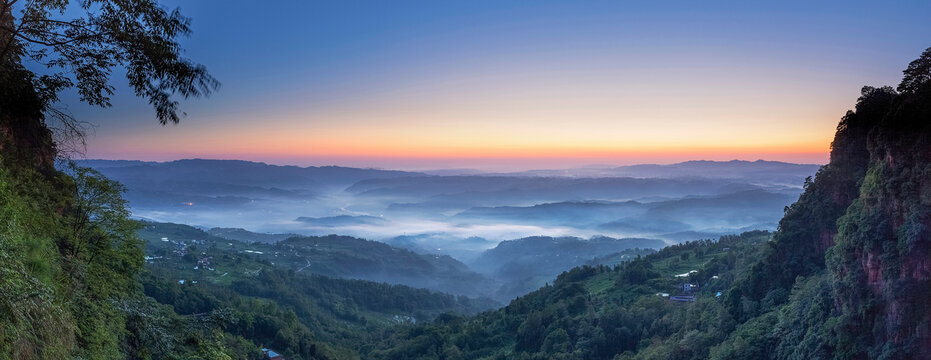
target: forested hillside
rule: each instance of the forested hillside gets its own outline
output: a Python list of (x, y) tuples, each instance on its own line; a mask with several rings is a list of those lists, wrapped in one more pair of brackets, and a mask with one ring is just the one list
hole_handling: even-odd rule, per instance
[[(272, 263), (279, 268), (306, 274), (315, 274), (338, 278), (356, 279), (404, 285), (459, 295), (475, 297), (486, 297), (496, 289), (497, 282), (472, 271), (464, 264), (446, 255), (418, 254), (406, 249), (396, 248), (383, 243), (346, 236), (331, 235), (306, 237), (294, 235), (275, 243), (248, 242), (238, 241), (218, 231), (206, 232), (188, 225), (165, 223), (146, 222), (138, 234), (150, 242), (150, 255), (157, 256), (173, 252), (181, 243), (200, 243), (202, 247), (216, 248), (241, 254)], [(236, 234), (249, 233), (242, 230)], [(165, 238), (166, 242), (158, 241)]]
[[(160, 123), (177, 123), (182, 115), (175, 94), (186, 98), (208, 94), (219, 85), (204, 67), (181, 56), (177, 38), (190, 33), (189, 19), (152, 1), (99, 1), (69, 5), (69, 1), (33, 2), (0, 1), (0, 359), (262, 359), (261, 346), (274, 346), (290, 359), (340, 359), (357, 357), (360, 347), (395, 323), (427, 319), (444, 311), (473, 312), (480, 305), (464, 298), (400, 286), (308, 276), (275, 269), (270, 264), (233, 253), (216, 254), (218, 259), (247, 267), (250, 272), (231, 281), (178, 281), (192, 274), (183, 257), (146, 265), (145, 244), (135, 235), (141, 224), (130, 219), (123, 186), (96, 172), (63, 160), (70, 145), (81, 146), (82, 123), (57, 105), (59, 93), (71, 87), (89, 105), (108, 107), (115, 88), (107, 82), (114, 67), (125, 73), (135, 94), (150, 102)], [(75, 17), (66, 21), (55, 18), (55, 14)], [(24, 66), (38, 60), (42, 66)], [(37, 67), (49, 71), (33, 73)]]
[(469, 264), (472, 268), (497, 280), (503, 282), (503, 286), (496, 290), (495, 299), (506, 302), (516, 297), (538, 289), (564, 271), (583, 264), (599, 256), (622, 252), (635, 255), (648, 249), (660, 249), (666, 244), (662, 241), (654, 239), (629, 238), (619, 239), (600, 236), (587, 239), (571, 237), (553, 237), (539, 236), (503, 241), (493, 248), (487, 250)]
[[(856, 106), (842, 118), (832, 144), (831, 161), (808, 181), (798, 201), (787, 208), (772, 239), (761, 240), (762, 233), (752, 233), (672, 247), (613, 268), (584, 266), (563, 274), (554, 284), (513, 301), (508, 307), (473, 318), (448, 317), (434, 324), (413, 326), (384, 342), (374, 357), (397, 359), (427, 358), (652, 359), (898, 359), (931, 357), (931, 257), (931, 66), (931, 48), (905, 70), (905, 77), (897, 89), (864, 87)], [(689, 262), (693, 269), (667, 267), (670, 262)], [(687, 284), (700, 285), (697, 290), (675, 290), (675, 286)], [(677, 291), (694, 298), (673, 297)]]
[(372, 352), (372, 358), (397, 359), (467, 359), (488, 358), (605, 359), (619, 355), (623, 358), (638, 354), (658, 358), (702, 357), (699, 349), (715, 337), (722, 339), (724, 334), (716, 330), (734, 323), (734, 319), (727, 315), (726, 302), (718, 294), (743, 275), (752, 260), (757, 258), (771, 236), (766, 232), (749, 232), (738, 236), (725, 236), (716, 241), (708, 240), (696, 241), (668, 247), (656, 253), (635, 259), (617, 267), (597, 266), (577, 267), (560, 275), (554, 283), (513, 301), (507, 307), (472, 318), (447, 316), (434, 323), (400, 330), (381, 344), (385, 348)]
[[(174, 225), (157, 228), (130, 220), (117, 184), (88, 169), (73, 167), (51, 179), (25, 169), (9, 166), (22, 171), (14, 176), (6, 168), (0, 171), (0, 219), (4, 224), (0, 246), (0, 317), (0, 359), (59, 359), (74, 356), (91, 359), (261, 359), (261, 346), (271, 347), (292, 359), (357, 359), (367, 344), (377, 341), (396, 324), (429, 320), (444, 312), (468, 314), (492, 307), (494, 303), (401, 286), (355, 280), (342, 280), (284, 270), (255, 254), (242, 253), (242, 243), (215, 237), (190, 227)], [(67, 206), (67, 213), (58, 214), (57, 206)], [(166, 236), (184, 240), (160, 240)], [(136, 238), (137, 229), (145, 240)]]
[[(356, 358), (367, 345), (381, 338), (383, 333), (396, 324), (428, 321), (442, 313), (473, 314), (497, 305), (493, 302), (477, 300), (403, 286), (357, 280), (336, 279), (299, 271), (279, 263), (275, 257), (242, 250), (250, 245), (230, 240), (204, 237), (205, 233), (187, 226), (171, 224), (149, 224), (139, 232), (146, 241), (146, 272), (140, 277), (144, 294), (156, 302), (170, 306), (180, 315), (196, 317), (217, 313), (222, 315), (222, 329), (226, 336), (239, 340), (238, 348), (226, 348), (234, 358), (242, 358), (264, 346), (295, 359), (332, 358), (339, 359)], [(163, 241), (163, 236), (172, 236), (171, 240)]]
[[(931, 359), (931, 47), (908, 66), (899, 87), (864, 87), (854, 109), (842, 116), (831, 147), (830, 162), (805, 182), (803, 194), (784, 210), (776, 232), (758, 230), (681, 243), (653, 251), (655, 240), (537, 236), (504, 243), (474, 260), (491, 274), (518, 274), (509, 294), (522, 292), (542, 280), (545, 285), (498, 308), (494, 302), (461, 295), (486, 292), (491, 282), (447, 256), (423, 254), (348, 236), (280, 237), (217, 228), (212, 234), (187, 225), (157, 224), (132, 219), (123, 184), (67, 159), (68, 149), (80, 151), (85, 129), (58, 97), (74, 97), (90, 106), (109, 107), (118, 87), (110, 82), (112, 74), (126, 74), (119, 86), (150, 103), (160, 124), (177, 124), (184, 115), (180, 100), (208, 95), (220, 86), (203, 65), (186, 58), (178, 39), (191, 33), (191, 20), (153, 0), (33, 1), (0, 0), (0, 360), (264, 359), (262, 348), (271, 348), (289, 360), (346, 359)], [(772, 209), (751, 213), (757, 204), (785, 204), (790, 180), (762, 170), (751, 179), (773, 178), (764, 188), (729, 175), (664, 179), (482, 176), (441, 176), (371, 169), (272, 167), (258, 163), (191, 160), (157, 164), (126, 162), (108, 165), (104, 171), (128, 182), (155, 185), (156, 191), (138, 193), (138, 199), (178, 209), (234, 205), (249, 209), (256, 200), (241, 194), (261, 194), (294, 224), (325, 229), (353, 224), (384, 233), (378, 224), (390, 223), (405, 231), (387, 236), (414, 249), (443, 250), (406, 229), (440, 218), (506, 217), (501, 225), (538, 222), (541, 213), (564, 214), (558, 226), (576, 225), (594, 213), (631, 214), (589, 224), (598, 231), (635, 228), (676, 238), (718, 229), (747, 229), (772, 215)], [(402, 215), (405, 223), (354, 212), (296, 213), (334, 189)], [(487, 250), (492, 244), (473, 233), (482, 228), (460, 223), (440, 231), (464, 235), (465, 244)], [(632, 173), (692, 173), (710, 164), (686, 163), (672, 167), (616, 169)], [(390, 275), (416, 285), (458, 291), (456, 295), (366, 280), (386, 280)], [(394, 130), (360, 137), (372, 124), (349, 131), (355, 143), (380, 141)], [(332, 41), (360, 58), (376, 58), (356, 50), (366, 44), (336, 37)], [(340, 97), (358, 88), (375, 95), (396, 90), (364, 87), (328, 88)], [(254, 169), (273, 169), (276, 182), (241, 175)], [(236, 225), (271, 208), (257, 207), (230, 221)], [(314, 65), (327, 71), (352, 72), (355, 68), (335, 69), (338, 58)], [(559, 11), (560, 21), (525, 19), (527, 24), (559, 25), (570, 13)], [(278, 243), (253, 243), (222, 238), (222, 233)], [(407, 77), (412, 74), (399, 62), (383, 66)], [(190, 179), (180, 182), (159, 169), (174, 169)], [(340, 102), (366, 108), (366, 102), (347, 96)], [(364, 27), (345, 31), (370, 36), (380, 32)], [(393, 4), (367, 26), (380, 26)], [(313, 79), (314, 72), (292, 73), (297, 80)], [(572, 267), (550, 282), (553, 268)], [(196, 213), (179, 211), (173, 215), (188, 220)], [(364, 76), (391, 82), (377, 73), (362, 72)], [(685, 218), (703, 226), (676, 226)], [(334, 78), (321, 81), (326, 87), (342, 83)], [(384, 119), (419, 117), (389, 113)], [(417, 45), (400, 52), (420, 55)], [(328, 199), (344, 208), (342, 195)], [(398, 32), (421, 35), (420, 27)], [(710, 223), (723, 217), (738, 223)], [(421, 57), (438, 64), (444, 57)]]

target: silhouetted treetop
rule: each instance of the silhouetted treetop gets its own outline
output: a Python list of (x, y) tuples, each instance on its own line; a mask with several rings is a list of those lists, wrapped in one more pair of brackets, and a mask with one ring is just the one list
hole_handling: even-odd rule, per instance
[(179, 37), (190, 34), (190, 21), (177, 10), (168, 11), (153, 0), (36, 0), (21, 2), (17, 0), (0, 0), (0, 59), (4, 73), (14, 69), (24, 69), (23, 62), (35, 62), (49, 68), (49, 74), (32, 74), (32, 82), (45, 108), (58, 100), (58, 93), (64, 89), (76, 87), (83, 102), (97, 106), (108, 107), (115, 88), (108, 82), (115, 67), (125, 67), (128, 80), (136, 95), (147, 99), (152, 104), (161, 123), (177, 123), (180, 118), (176, 95), (186, 98), (207, 95), (220, 85), (207, 71), (205, 67), (182, 57), (182, 49), (177, 42)]
[(931, 48), (928, 48), (923, 52), (919, 58), (911, 62), (903, 72), (904, 76), (902, 81), (899, 85), (897, 89), (899, 92), (908, 93), (913, 93), (931, 81)]

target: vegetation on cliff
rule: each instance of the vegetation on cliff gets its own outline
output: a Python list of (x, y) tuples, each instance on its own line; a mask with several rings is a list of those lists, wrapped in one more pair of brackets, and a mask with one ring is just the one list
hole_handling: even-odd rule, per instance
[[(372, 357), (399, 359), (499, 358), (504, 359), (631, 359), (886, 359), (931, 357), (931, 257), (931, 121), (931, 48), (909, 65), (900, 87), (863, 87), (855, 109), (843, 116), (832, 144), (831, 161), (807, 182), (798, 201), (785, 209), (785, 214), (771, 240), (759, 241), (751, 234), (670, 248), (614, 268), (585, 267), (566, 272), (553, 284), (512, 302), (505, 308), (473, 318), (452, 318), (432, 324), (412, 327), (385, 341)], [(655, 294), (670, 293), (674, 281), (701, 285), (694, 302), (667, 300)], [(700, 259), (685, 279), (661, 265), (677, 259)], [(725, 246), (732, 249), (729, 253), (706, 257)]]
[[(259, 346), (272, 345), (293, 359), (335, 358), (668, 359), (886, 359), (931, 357), (931, 131), (931, 48), (909, 66), (899, 87), (864, 87), (855, 109), (843, 116), (832, 145), (831, 162), (807, 183), (799, 201), (787, 208), (775, 234), (757, 231), (682, 244), (614, 266), (580, 266), (564, 273), (552, 284), (511, 302), (507, 307), (473, 316), (437, 313), (445, 311), (470, 312), (480, 306), (471, 300), (398, 286), (306, 276), (274, 267), (270, 262), (231, 252), (216, 253), (223, 260), (250, 267), (250, 275), (187, 286), (181, 277), (194, 279), (185, 257), (144, 267), (144, 243), (137, 237), (138, 223), (130, 219), (120, 185), (91, 170), (69, 165), (57, 170), (54, 161), (58, 153), (51, 129), (57, 121), (65, 135), (80, 135), (80, 125), (54, 106), (62, 89), (76, 88), (83, 101), (105, 107), (114, 88), (108, 83), (113, 67), (125, 67), (132, 90), (153, 105), (162, 124), (179, 121), (178, 102), (172, 98), (207, 94), (218, 86), (203, 67), (183, 58), (176, 38), (189, 32), (189, 20), (148, 0), (67, 2), (39, 0), (18, 9), (15, 0), (0, 1), (0, 290), (0, 359), (205, 359), (260, 358)], [(48, 67), (48, 74), (37, 74), (23, 65), (27, 59)], [(71, 10), (83, 15), (66, 21), (53, 17)], [(410, 324), (419, 318), (435, 318), (434, 322)]]

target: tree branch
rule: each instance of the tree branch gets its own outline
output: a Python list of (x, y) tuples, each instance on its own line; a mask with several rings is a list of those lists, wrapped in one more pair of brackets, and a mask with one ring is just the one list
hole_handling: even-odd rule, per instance
[(21, 39), (25, 41), (46, 46), (53, 47), (57, 46), (68, 45), (74, 42), (78, 41), (85, 40), (97, 37), (101, 37), (105, 34), (98, 33), (82, 36), (71, 38), (66, 39), (68, 40), (60, 40), (51, 42), (34, 39), (21, 34), (21, 33), (14, 34)]

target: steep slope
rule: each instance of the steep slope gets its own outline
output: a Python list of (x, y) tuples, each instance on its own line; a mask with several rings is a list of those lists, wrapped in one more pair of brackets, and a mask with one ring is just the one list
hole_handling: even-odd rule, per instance
[[(848, 331), (837, 345), (852, 357), (868, 358), (919, 356), (931, 356), (931, 216), (931, 80), (931, 48), (921, 57), (910, 65), (888, 112), (869, 135), (870, 166), (860, 188), (859, 196), (839, 221), (839, 232), (827, 257), (832, 274), (836, 280), (835, 289), (841, 312), (840, 327)], [(851, 331), (855, 329), (862, 329), (870, 331)]]
[[(931, 52), (928, 48), (919, 59), (910, 64), (898, 89), (864, 87), (855, 112), (849, 112), (838, 128), (831, 162), (819, 175), (785, 217), (771, 249), (781, 249), (788, 253), (770, 252), (751, 272), (747, 279), (728, 294), (729, 307), (747, 321), (720, 347), (719, 358), (731, 358), (740, 352), (738, 344), (759, 343), (754, 355), (773, 353), (785, 357), (804, 355), (813, 358), (873, 359), (931, 358), (931, 310), (927, 300), (931, 293), (931, 265), (930, 254), (931, 198), (931, 171)], [(834, 186), (816, 186), (821, 177)], [(790, 275), (810, 276), (808, 280), (800, 278), (789, 282)], [(774, 306), (789, 300), (782, 308)]]
[[(931, 237), (931, 48), (908, 67), (899, 89), (864, 87), (856, 107), (842, 118), (832, 145), (831, 160), (806, 186), (798, 201), (785, 209), (785, 214), (770, 241), (759, 241), (760, 233), (672, 247), (611, 269), (582, 267), (566, 272), (553, 284), (516, 300), (502, 310), (467, 319), (453, 318), (398, 334), (387, 340), (372, 356), (386, 358), (448, 358), (551, 359), (556, 358), (621, 359), (931, 359)], [(686, 262), (692, 268), (674, 276), (669, 270), (669, 264)], [(677, 280), (683, 290), (668, 290), (669, 300), (662, 294)], [(709, 250), (720, 254), (708, 259)]]
[[(122, 187), (93, 171), (69, 166), (56, 170), (57, 145), (68, 144), (54, 141), (48, 126), (68, 115), (47, 106), (57, 99), (56, 90), (49, 89), (49, 78), (36, 76), (19, 65), (21, 51), (17, 50), (0, 55), (0, 225), (0, 359), (115, 359), (138, 358), (228, 358), (222, 349), (223, 339), (214, 332), (213, 317), (181, 318), (167, 307), (154, 307), (139, 290), (138, 275), (143, 263), (143, 253), (121, 193)], [(143, 333), (135, 325), (142, 315), (152, 333)], [(7, 7), (3, 17), (6, 24), (12, 7)], [(158, 344), (146, 342), (156, 337)]]
[[(455, 316), (440, 317), (436, 322), (397, 331), (379, 345), (369, 356), (378, 359), (625, 359), (635, 356), (660, 359), (683, 359), (707, 357), (707, 345), (725, 339), (726, 333), (719, 330), (734, 324), (717, 292), (728, 287), (757, 257), (771, 234), (764, 232), (751, 232), (736, 236), (725, 236), (716, 241), (704, 240), (671, 246), (649, 255), (629, 260), (620, 266), (577, 267), (561, 274), (552, 284), (512, 301), (507, 307), (470, 318)], [(695, 284), (688, 290), (683, 290), (683, 284)]]
[[(807, 276), (825, 268), (824, 256), (826, 249), (832, 246), (837, 229), (836, 223), (857, 196), (859, 184), (865, 173), (869, 162), (869, 153), (866, 145), (868, 133), (888, 111), (893, 94), (886, 90), (865, 87), (857, 104), (856, 111), (849, 111), (840, 122), (832, 146), (830, 163), (820, 169), (813, 180), (805, 182), (805, 190), (796, 202), (787, 208), (765, 258), (754, 269), (746, 281), (740, 283), (730, 296), (734, 310), (744, 320), (759, 314), (751, 311), (746, 313), (739, 303), (746, 300), (757, 302), (766, 297), (773, 291), (784, 293), (791, 288), (797, 276)], [(784, 294), (778, 301), (786, 301)]]

